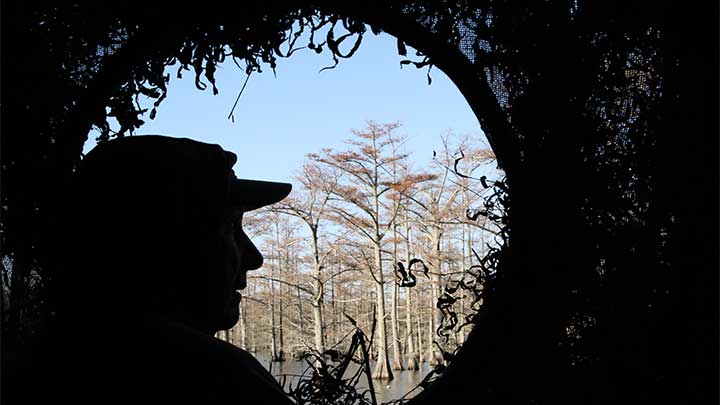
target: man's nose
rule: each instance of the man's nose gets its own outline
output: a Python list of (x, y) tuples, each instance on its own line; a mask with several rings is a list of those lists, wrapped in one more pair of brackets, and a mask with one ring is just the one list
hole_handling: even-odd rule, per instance
[(254, 244), (247, 236), (244, 232), (241, 232), (242, 236), (241, 238), (242, 248), (240, 249), (242, 253), (241, 262), (241, 266), (242, 270), (253, 270), (257, 269), (261, 267), (263, 263), (263, 257), (262, 255)]

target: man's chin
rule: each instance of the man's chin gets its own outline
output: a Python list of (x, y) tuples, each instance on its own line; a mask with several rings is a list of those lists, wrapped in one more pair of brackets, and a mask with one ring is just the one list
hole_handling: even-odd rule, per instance
[(234, 327), (238, 323), (239, 319), (239, 310), (235, 309), (235, 311), (226, 314), (220, 323), (219, 321), (218, 330), (228, 330)]

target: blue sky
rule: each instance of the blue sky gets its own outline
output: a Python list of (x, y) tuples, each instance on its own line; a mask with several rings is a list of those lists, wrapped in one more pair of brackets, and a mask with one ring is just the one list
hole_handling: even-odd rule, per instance
[[(146, 123), (136, 134), (159, 134), (190, 138), (205, 142), (216, 143), (238, 154), (239, 160), (234, 168), (238, 177), (290, 182), (295, 171), (302, 166), (305, 155), (324, 147), (343, 148), (343, 141), (351, 136), (350, 129), (361, 129), (367, 119), (381, 122), (400, 121), (403, 125), (398, 132), (410, 136), (407, 146), (416, 167), (429, 163), (433, 149), (441, 150), (440, 135), (450, 130), (458, 134), (473, 134), (485, 140), (477, 119), (454, 84), (437, 68), (431, 69), (432, 85), (427, 84), (427, 68), (417, 69), (413, 65), (400, 68), (399, 61), (405, 58), (397, 55), (395, 38), (385, 34), (377, 36), (368, 32), (356, 54), (351, 59), (341, 59), (337, 68), (318, 73), (321, 68), (333, 64), (329, 53), (318, 54), (309, 50), (298, 51), (289, 58), (279, 60), (275, 77), (269, 68), (253, 74), (234, 112), (234, 123), (227, 118), (246, 76), (230, 61), (218, 68), (217, 82), (220, 93), (214, 97), (210, 87), (203, 92), (195, 88), (193, 71), (185, 71), (182, 79), (176, 79), (174, 67), (169, 71), (171, 78), (167, 99), (160, 106), (155, 120), (145, 119)], [(91, 134), (85, 150), (92, 149), (96, 135)], [(415, 55), (410, 48), (408, 55)]]

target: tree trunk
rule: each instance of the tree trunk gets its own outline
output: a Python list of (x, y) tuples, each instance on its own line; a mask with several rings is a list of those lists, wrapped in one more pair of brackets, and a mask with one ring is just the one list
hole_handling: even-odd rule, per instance
[[(276, 361), (285, 361), (284, 345), (283, 314), (283, 285), (279, 284), (279, 294), (278, 301), (279, 299), (278, 312), (278, 347)], [(276, 222), (276, 232), (277, 254), (276, 261), (277, 259), (277, 269), (276, 276), (279, 276), (283, 275), (283, 258), (287, 258), (288, 254), (287, 245), (281, 251), (280, 226), (279, 222)]]
[(330, 329), (328, 338), (330, 342), (335, 342), (337, 338), (337, 311), (335, 299), (335, 281), (332, 277), (330, 281), (331, 285), (331, 307), (329, 319), (330, 324), (332, 325)]
[(384, 291), (381, 255), (381, 247), (379, 235), (375, 244), (375, 265), (377, 273), (376, 291), (377, 335), (377, 341), (378, 357), (375, 369), (372, 374), (372, 378), (376, 379), (391, 380), (394, 378), (390, 367), (388, 355), (387, 335), (385, 317), (386, 316), (385, 309)]
[(404, 368), (401, 359), (401, 355), (400, 351), (401, 347), (401, 343), (399, 337), (398, 312), (397, 306), (398, 296), (398, 286), (394, 282), (393, 287), (391, 301), (391, 327), (393, 343), (393, 353), (392, 370), (403, 370)]
[[(372, 324), (370, 320), (374, 318), (376, 322), (374, 326), (376, 335), (378, 334), (378, 330), (377, 309), (377, 292), (376, 287), (377, 287), (374, 283), (368, 290), (367, 308), (366, 309), (367, 329), (371, 331)], [(370, 351), (373, 361), (378, 361), (379, 349), (378, 351), (379, 344), (373, 344)]]
[[(391, 300), (391, 328), (393, 343), (393, 349), (392, 370), (403, 370), (404, 368), (402, 364), (400, 350), (401, 346), (401, 342), (399, 338), (398, 312), (397, 308), (398, 296), (398, 287), (397, 283), (393, 281), (393, 284)], [(393, 232), (393, 266), (396, 266), (398, 262), (397, 247), (397, 235), (395, 223), (392, 224)]]
[(296, 291), (298, 313), (299, 321), (299, 325), (302, 332), (304, 329), (303, 314), (302, 305), (301, 290), (299, 286), (297, 286)]
[(315, 301), (313, 304), (313, 313), (315, 321), (314, 324), (314, 339), (315, 348), (320, 356), (324, 356), (325, 349), (322, 330), (322, 310), (321, 303)]
[(436, 292), (434, 286), (431, 285), (428, 319), (427, 340), (427, 345), (428, 343), (426, 358), (430, 366), (434, 366), (438, 364), (437, 360), (436, 351), (436, 347), (433, 342), (435, 338), (435, 305), (434, 305), (437, 301), (436, 296), (435, 298)]
[[(415, 346), (413, 340), (412, 306), (412, 292), (414, 287), (410, 288), (406, 288), (406, 318), (407, 340), (406, 348), (407, 356), (407, 370), (419, 370), (419, 360), (418, 352), (415, 351)], [(407, 206), (404, 211), (405, 229), (405, 263), (408, 273), (410, 270), (409, 264), (411, 259), (410, 224)]]
[[(250, 344), (249, 348), (251, 353), (257, 353), (258, 345), (257, 347), (258, 339), (258, 328), (254, 327), (249, 329), (253, 332), (251, 332), (250, 339)], [(256, 315), (259, 319), (258, 311), (254, 309), (256, 306), (249, 305), (246, 312), (247, 314), (247, 319), (255, 319)], [(255, 282), (252, 285), (252, 294), (254, 295), (256, 291), (256, 286)]]
[[(471, 231), (468, 225), (461, 225), (462, 232), (461, 247), (460, 251), (462, 260), (461, 263), (461, 267), (460, 271), (464, 273), (469, 267), (467, 264), (465, 252), (465, 243), (468, 236)], [(463, 289), (459, 289), (460, 295), (459, 299), (460, 303), (459, 316), (458, 315), (459, 321), (462, 325), (464, 322), (464, 298), (466, 293)], [(459, 329), (455, 334), (457, 345), (459, 346), (463, 344), (465, 339), (464, 328)], [(468, 257), (471, 263), (472, 258)], [(466, 226), (468, 227), (467, 232), (466, 231)]]
[(416, 352), (414, 346), (413, 337), (412, 318), (411, 314), (412, 302), (411, 295), (412, 297), (412, 289), (407, 287), (406, 302), (406, 318), (407, 340), (407, 370), (419, 370), (419, 360)]
[[(417, 351), (419, 362), (422, 362), (427, 360), (422, 358), (424, 353), (423, 348), (422, 340), (420, 308), (420, 299), (416, 304), (416, 311), (417, 315), (416, 320), (416, 326), (418, 345), (418, 349)], [(417, 296), (420, 297), (420, 295)]]
[[(278, 351), (276, 334), (275, 313), (275, 296), (274, 279), (275, 273), (273, 265), (271, 268), (271, 278), (269, 281), (270, 288), (269, 311), (270, 326), (271, 344), (271, 361), (279, 361), (280, 357)], [(275, 252), (278, 258), (279, 252), (275, 251)]]
[(312, 243), (314, 260), (315, 290), (315, 296), (313, 302), (314, 328), (314, 338), (315, 348), (320, 356), (324, 356), (325, 350), (325, 338), (323, 332), (323, 315), (322, 311), (324, 291), (323, 292), (322, 273), (322, 267), (320, 262), (320, 258), (318, 246), (318, 241), (317, 228), (312, 228)]
[(282, 286), (280, 286), (280, 291), (281, 295), (279, 299), (278, 312), (278, 336), (279, 340), (278, 355), (278, 361), (285, 361), (284, 340), (283, 317), (283, 307), (282, 290)]
[(428, 359), (431, 366), (434, 366), (440, 363), (442, 357), (438, 349), (437, 345), (433, 343), (435, 340), (437, 327), (440, 327), (442, 320), (442, 314), (436, 305), (440, 296), (441, 276), (442, 271), (441, 250), (441, 239), (442, 235), (440, 229), (434, 227), (431, 233), (431, 245), (433, 249), (431, 257), (432, 262), (431, 267), (433, 272), (431, 286), (430, 314), (429, 316), (430, 324), (428, 329), (429, 333), (428, 348)]
[(244, 308), (244, 302), (242, 299), (239, 305), (239, 315), (240, 313), (239, 322), (240, 344), (241, 349), (247, 350), (247, 336), (246, 323), (245, 319), (246, 315)]
[(274, 283), (271, 279), (270, 283), (270, 287), (271, 293), (269, 309), (270, 328), (271, 342), (271, 361), (279, 361), (279, 356), (277, 348), (276, 334), (275, 317), (275, 304)]

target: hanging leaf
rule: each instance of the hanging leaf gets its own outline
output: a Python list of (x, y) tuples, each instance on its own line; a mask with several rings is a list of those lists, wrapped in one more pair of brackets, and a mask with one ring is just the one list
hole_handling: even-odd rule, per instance
[(396, 271), (395, 269), (396, 277), (400, 280), (395, 283), (401, 287), (414, 287), (416, 284), (416, 276), (411, 272), (409, 267), (407, 273), (402, 262), (398, 262), (395, 266)]
[(410, 260), (409, 265), (408, 264), (409, 271), (412, 270), (413, 266), (414, 265), (418, 263), (422, 265), (424, 275), (429, 279), (429, 277), (428, 273), (429, 269), (427, 265), (420, 259), (415, 258)]
[(407, 56), (407, 49), (405, 43), (399, 37), (397, 40), (397, 46), (398, 54), (401, 56)]

